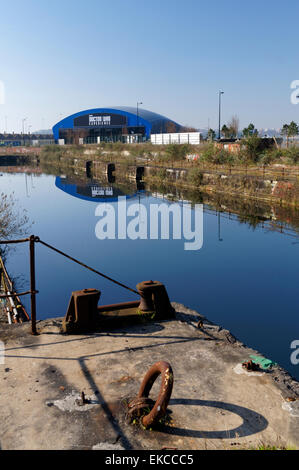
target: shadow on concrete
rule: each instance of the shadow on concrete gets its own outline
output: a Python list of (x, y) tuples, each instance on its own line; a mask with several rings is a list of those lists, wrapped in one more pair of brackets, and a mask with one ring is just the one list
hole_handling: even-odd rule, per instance
[(115, 417), (100, 391), (93, 378), (85, 362), (85, 358), (79, 358), (78, 361), (81, 368), (83, 374), (90, 386), (93, 391), (101, 403), (101, 407), (107, 418), (116, 435), (116, 441), (120, 440), (123, 447), (127, 450), (132, 450), (133, 447), (126, 436)]
[[(82, 335), (91, 336), (98, 336), (104, 334), (122, 334), (126, 335), (127, 333), (126, 327), (131, 327), (130, 330), (136, 330), (136, 334), (137, 333), (141, 335), (145, 333), (153, 333), (161, 331), (165, 329), (163, 325), (164, 321), (165, 322), (169, 320), (165, 320), (160, 323), (162, 324), (152, 323), (140, 323), (139, 325), (133, 324), (135, 325), (122, 325), (121, 327), (117, 325), (113, 327), (114, 326), (104, 327), (104, 326), (93, 331), (88, 331), (80, 333), (76, 336), (84, 336)], [(61, 333), (50, 331), (45, 331), (41, 330), (40, 335), (55, 335), (60, 334), (63, 336), (69, 336), (69, 334)], [(58, 325), (59, 329), (63, 328), (62, 327), (62, 323)], [(37, 328), (39, 325), (39, 321), (37, 323)], [(42, 320), (40, 322), (41, 323), (44, 321)]]
[[(157, 339), (167, 339), (171, 341), (159, 342), (152, 344), (135, 347), (128, 347), (119, 350), (102, 352), (94, 354), (86, 355), (83, 357), (90, 358), (103, 356), (127, 352), (131, 352), (149, 349), (161, 346), (184, 343), (187, 343), (195, 341), (204, 341), (205, 338), (198, 337), (190, 338), (186, 337), (166, 336), (158, 336)], [(42, 359), (63, 360), (68, 361), (77, 360), (77, 357), (67, 357), (45, 356), (32, 355), (28, 356), (22, 355), (16, 355), (7, 354), (8, 351), (23, 349), (36, 349), (40, 347), (49, 346), (57, 346), (58, 344), (67, 343), (75, 341), (83, 341), (88, 338), (81, 338), (79, 339), (62, 341), (58, 342), (31, 345), (27, 346), (23, 346), (14, 348), (7, 348), (5, 351), (5, 357), (9, 358), (36, 359)], [(132, 337), (137, 338), (141, 335), (125, 335), (129, 338)], [(153, 339), (152, 335), (147, 338)], [(142, 336), (142, 338), (146, 338), (147, 336)], [(175, 341), (171, 340), (175, 339)]]
[(243, 420), (242, 424), (236, 428), (229, 430), (212, 431), (202, 430), (196, 430), (173, 427), (167, 427), (163, 428), (163, 433), (179, 436), (183, 436), (207, 439), (229, 439), (249, 436), (260, 432), (268, 427), (268, 421), (260, 414), (250, 409), (229, 403), (215, 401), (191, 399), (171, 399), (169, 405), (171, 408), (171, 405), (188, 405), (202, 407), (210, 407), (224, 410), (237, 415)]

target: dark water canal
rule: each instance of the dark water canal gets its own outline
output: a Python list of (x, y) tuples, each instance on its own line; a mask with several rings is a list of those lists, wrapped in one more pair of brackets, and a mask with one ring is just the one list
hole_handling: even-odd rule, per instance
[[(266, 223), (251, 224), (224, 210), (221, 214), (204, 204), (203, 223), (203, 247), (197, 251), (185, 249), (186, 239), (173, 239), (174, 232), (170, 230), (170, 240), (150, 239), (150, 205), (161, 203), (162, 195), (136, 188), (136, 183), (116, 184), (93, 182), (82, 177), (26, 174), (18, 173), (3, 173), (0, 178), (1, 192), (9, 194), (13, 191), (20, 211), (26, 208), (30, 220), (33, 224), (29, 231), (81, 261), (134, 288), (138, 282), (153, 279), (165, 283), (171, 300), (180, 302), (206, 316), (214, 322), (228, 329), (242, 341), (279, 363), (299, 380), (299, 366), (291, 363), (291, 343), (299, 337), (299, 239), (293, 226), (289, 229), (274, 230)], [(71, 292), (91, 287), (102, 290), (101, 304), (111, 303), (136, 299), (133, 294), (114, 285), (38, 244), (36, 251), (38, 300), (37, 309), (39, 319), (65, 315)], [(118, 239), (117, 200), (118, 196), (127, 196), (126, 202), (127, 208), (136, 204), (144, 208), (139, 215), (139, 228), (144, 235), (148, 230), (148, 239)], [(7, 267), (21, 289), (29, 289), (29, 272), (28, 245), (19, 245), (9, 254)], [(115, 208), (116, 239), (100, 240), (98, 236), (101, 228), (98, 224), (103, 207)], [(166, 205), (178, 204), (163, 198)], [(30, 311), (29, 298), (24, 301)]]

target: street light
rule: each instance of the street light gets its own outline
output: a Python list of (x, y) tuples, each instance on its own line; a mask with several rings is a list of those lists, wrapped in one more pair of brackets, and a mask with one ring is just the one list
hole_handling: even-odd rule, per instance
[(23, 118), (22, 121), (22, 132), (24, 136), (24, 125), (27, 119), (28, 118)]
[[(141, 102), (137, 102), (137, 135), (138, 133), (139, 121), (139, 105), (140, 105), (144, 104)], [(137, 140), (139, 143), (139, 135), (138, 135)]]
[(23, 118), (22, 121), (22, 127), (23, 141), (23, 145), (25, 145), (24, 129), (24, 125), (27, 119), (28, 118)]
[(139, 127), (139, 105), (140, 105), (144, 104), (141, 102), (137, 102), (137, 127)]
[(220, 141), (221, 135), (221, 95), (225, 93), (223, 91), (219, 91), (219, 135), (218, 137)]

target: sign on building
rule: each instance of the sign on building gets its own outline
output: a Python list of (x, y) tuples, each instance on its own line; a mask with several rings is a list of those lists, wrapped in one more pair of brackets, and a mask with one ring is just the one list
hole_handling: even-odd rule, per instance
[(124, 126), (127, 124), (127, 120), (126, 116), (110, 113), (112, 114), (104, 113), (95, 113), (93, 114), (88, 114), (78, 117), (74, 119), (74, 127), (97, 127)]

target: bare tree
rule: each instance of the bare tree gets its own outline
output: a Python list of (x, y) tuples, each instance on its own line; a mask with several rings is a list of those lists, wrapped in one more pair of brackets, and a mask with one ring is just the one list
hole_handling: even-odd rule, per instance
[(194, 127), (187, 125), (185, 126), (183, 126), (182, 130), (181, 128), (181, 132), (197, 132), (197, 128), (196, 130)]
[[(0, 195), (0, 240), (7, 240), (13, 237), (21, 237), (27, 234), (29, 229), (31, 226), (26, 210), (17, 210), (17, 202), (15, 198), (13, 193), (9, 195), (2, 193)], [(0, 255), (3, 256), (9, 251), (6, 245), (2, 245), (0, 248)]]
[(228, 122), (228, 126), (231, 131), (231, 135), (235, 137), (238, 137), (239, 128), (239, 124), (240, 122), (238, 116), (234, 115), (231, 119), (229, 123)]
[(177, 127), (174, 122), (170, 121), (169, 120), (166, 124), (166, 133), (176, 133), (177, 131)]

